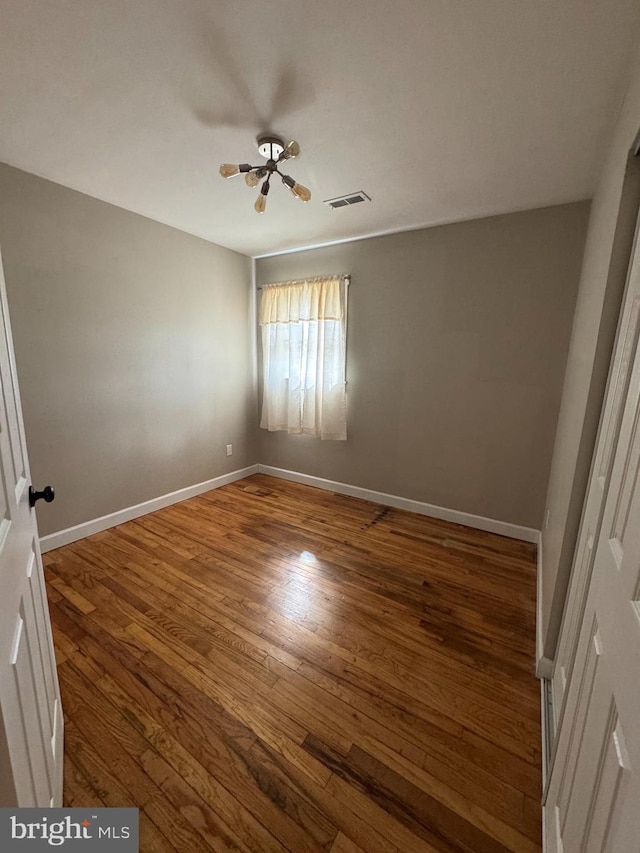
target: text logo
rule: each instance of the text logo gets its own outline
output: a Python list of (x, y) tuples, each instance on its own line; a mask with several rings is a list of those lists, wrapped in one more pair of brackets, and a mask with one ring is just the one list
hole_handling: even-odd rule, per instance
[(101, 853), (138, 853), (138, 809), (122, 808), (78, 809), (53, 808), (49, 809), (21, 808), (16, 809), (0, 808), (0, 850), (32, 852), (56, 849), (90, 853), (95, 850)]

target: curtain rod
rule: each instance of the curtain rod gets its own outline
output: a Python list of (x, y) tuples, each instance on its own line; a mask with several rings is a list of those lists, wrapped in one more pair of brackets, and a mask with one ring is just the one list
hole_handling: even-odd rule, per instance
[[(329, 275), (330, 276), (321, 276), (308, 279), (291, 280), (291, 281), (282, 282), (272, 285), (265, 285), (268, 286), (281, 286), (291, 284), (295, 284), (300, 283), (304, 281), (314, 281), (333, 277)], [(351, 274), (341, 274), (343, 275), (337, 276), (343, 279), (348, 286), (351, 282)], [(260, 291), (265, 288), (262, 286), (257, 286), (256, 289)]]

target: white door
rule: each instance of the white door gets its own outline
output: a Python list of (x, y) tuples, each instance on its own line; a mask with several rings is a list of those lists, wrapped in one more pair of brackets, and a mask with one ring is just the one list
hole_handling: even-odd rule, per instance
[(567, 688), (571, 675), (592, 572), (596, 541), (599, 534), (606, 492), (609, 482), (622, 414), (628, 389), (631, 369), (640, 331), (640, 249), (638, 245), (640, 217), (636, 226), (635, 242), (628, 273), (625, 294), (609, 376), (587, 494), (573, 562), (571, 578), (555, 662), (553, 677), (553, 707), (555, 731), (559, 730), (564, 709)]
[(0, 258), (0, 381), (2, 392), (0, 405), (0, 567), (0, 806), (62, 806), (63, 721), (35, 514), (29, 503), (30, 477), (15, 366), (4, 277)]
[[(571, 680), (568, 687), (545, 805), (545, 840), (547, 853), (605, 853), (638, 853), (640, 849), (640, 351), (636, 338), (630, 354), (629, 382), (623, 399), (617, 439), (612, 443), (612, 466), (595, 552), (592, 575), (581, 625)], [(638, 295), (626, 301), (638, 304)]]

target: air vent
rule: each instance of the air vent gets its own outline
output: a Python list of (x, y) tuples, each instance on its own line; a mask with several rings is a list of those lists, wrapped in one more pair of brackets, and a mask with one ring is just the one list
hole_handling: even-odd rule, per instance
[(371, 200), (367, 194), (361, 191), (360, 191), (343, 196), (323, 201), (323, 203), (327, 204), (331, 209), (335, 209), (364, 202), (370, 202)]

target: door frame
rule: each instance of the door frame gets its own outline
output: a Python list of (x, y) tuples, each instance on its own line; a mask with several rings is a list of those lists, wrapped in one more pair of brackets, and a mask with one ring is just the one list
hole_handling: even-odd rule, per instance
[[(544, 763), (542, 805), (546, 803), (550, 781), (557, 758), (558, 734), (565, 721), (566, 703), (589, 591), (604, 507), (607, 495), (624, 402), (627, 393), (630, 371), (621, 375), (617, 357), (630, 321), (629, 276), (636, 252), (640, 252), (640, 129), (627, 157), (607, 276), (607, 288), (617, 280), (624, 282), (617, 318), (617, 325), (610, 356), (606, 383), (577, 536), (558, 640), (550, 678), (542, 678), (543, 755)], [(554, 686), (560, 659), (564, 653), (567, 657), (567, 677), (559, 709), (556, 704)], [(603, 471), (603, 442), (612, 448)], [(636, 335), (630, 346), (632, 357), (636, 347), (640, 347), (640, 335)], [(615, 409), (621, 397), (623, 404)]]

